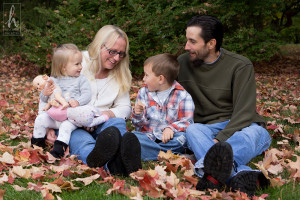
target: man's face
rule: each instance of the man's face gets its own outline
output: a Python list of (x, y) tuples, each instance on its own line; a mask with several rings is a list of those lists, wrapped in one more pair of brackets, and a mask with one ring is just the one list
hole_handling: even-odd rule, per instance
[(185, 50), (189, 51), (191, 61), (195, 61), (200, 60), (205, 62), (209, 55), (209, 50), (207, 46), (207, 45), (202, 37), (200, 37), (200, 34), (202, 30), (200, 27), (193, 26), (186, 28), (186, 35), (187, 41), (185, 46)]

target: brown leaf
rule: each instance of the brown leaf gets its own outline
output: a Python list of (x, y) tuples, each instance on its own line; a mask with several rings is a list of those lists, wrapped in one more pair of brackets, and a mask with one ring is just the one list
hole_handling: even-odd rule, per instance
[(62, 177), (58, 177), (60, 178), (56, 179), (52, 182), (50, 183), (55, 184), (59, 186), (63, 185), (65, 182), (65, 180), (64, 182)]
[(76, 190), (81, 189), (79, 187), (75, 187), (72, 182), (68, 181), (66, 181), (63, 185), (59, 186), (62, 188), (60, 189), (71, 190)]
[(50, 190), (44, 189), (42, 190), (41, 191), (42, 195), (44, 200), (54, 200), (54, 196), (48, 191)]
[(113, 191), (117, 191), (118, 189), (118, 191), (122, 190), (125, 186), (125, 180), (123, 180), (117, 179), (113, 185), (113, 188), (109, 189), (107, 192), (107, 194), (111, 194)]
[(166, 170), (167, 172), (171, 172), (176, 173), (178, 168), (177, 166), (173, 166), (173, 165), (166, 161), (165, 160), (166, 167), (167, 165)]
[(199, 180), (200, 179), (189, 176), (183, 176), (183, 180), (184, 179), (188, 181), (194, 185), (195, 186), (196, 186)]
[(4, 193), (6, 192), (6, 189), (2, 190), (1, 188), (0, 190), (0, 200), (3, 200)]

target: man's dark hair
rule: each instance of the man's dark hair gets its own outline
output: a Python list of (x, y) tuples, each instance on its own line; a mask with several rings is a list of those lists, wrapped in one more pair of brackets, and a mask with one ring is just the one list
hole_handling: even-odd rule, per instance
[(205, 43), (209, 42), (212, 39), (216, 39), (216, 52), (219, 51), (222, 44), (223, 38), (223, 26), (219, 19), (216, 18), (211, 16), (205, 15), (201, 16), (195, 16), (190, 19), (187, 24), (187, 27), (196, 26), (201, 28), (202, 30), (200, 36), (201, 37), (204, 39)]

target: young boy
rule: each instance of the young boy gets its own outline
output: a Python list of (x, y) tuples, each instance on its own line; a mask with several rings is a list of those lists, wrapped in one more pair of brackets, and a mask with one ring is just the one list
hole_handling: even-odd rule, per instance
[(141, 156), (142, 160), (156, 160), (160, 150), (162, 151), (172, 150), (173, 153), (183, 153), (187, 147), (185, 133), (186, 128), (193, 122), (194, 104), (190, 94), (174, 79), (178, 76), (179, 66), (176, 57), (168, 53), (164, 53), (148, 58), (144, 64), (144, 76), (143, 80), (146, 86), (140, 89), (137, 98), (135, 105), (132, 112), (132, 123), (136, 126), (136, 131), (133, 132), (139, 139), (141, 146)]

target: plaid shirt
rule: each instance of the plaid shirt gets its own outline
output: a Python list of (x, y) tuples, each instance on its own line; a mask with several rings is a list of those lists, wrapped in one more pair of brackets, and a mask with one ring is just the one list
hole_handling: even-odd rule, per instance
[(165, 102), (161, 105), (156, 92), (149, 92), (148, 88), (144, 87), (140, 89), (137, 97), (136, 104), (139, 99), (145, 106), (144, 114), (136, 115), (132, 111), (132, 122), (136, 128), (136, 131), (142, 132), (146, 134), (151, 140), (155, 140), (156, 138), (160, 140), (164, 129), (167, 127), (171, 128), (175, 132), (185, 132), (186, 128), (193, 122), (194, 107), (195, 108), (192, 98), (188, 92), (175, 80), (172, 86), (171, 91)]

